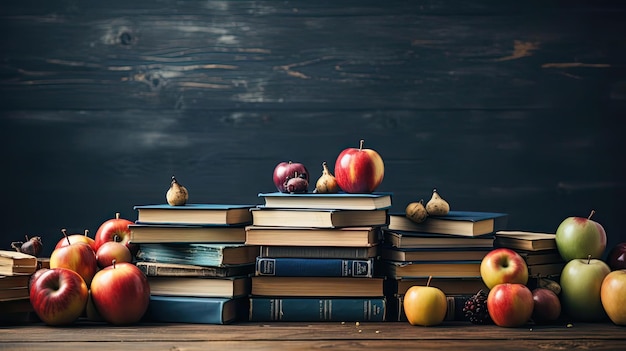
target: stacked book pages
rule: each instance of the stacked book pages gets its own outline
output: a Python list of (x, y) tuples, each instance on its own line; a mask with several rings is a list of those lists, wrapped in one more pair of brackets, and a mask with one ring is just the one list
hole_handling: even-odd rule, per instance
[(28, 287), (31, 275), (38, 269), (37, 257), (15, 251), (4, 250), (0, 250), (0, 323), (9, 322), (28, 321), (32, 308), (29, 298), (29, 289)]

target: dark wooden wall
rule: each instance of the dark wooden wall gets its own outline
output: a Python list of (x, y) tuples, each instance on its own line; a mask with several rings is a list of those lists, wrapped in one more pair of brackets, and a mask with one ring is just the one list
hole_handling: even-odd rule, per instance
[(408, 202), (426, 198), (435, 187), (454, 209), (508, 212), (510, 229), (554, 231), (564, 217), (587, 216), (593, 208), (608, 234), (610, 244), (626, 240), (624, 224), (626, 184), (624, 160), (626, 104), (626, 6), (614, 1), (356, 1), (254, 1), (132, 0), (128, 1), (8, 0), (0, 2), (0, 121), (2, 202), (2, 248), (26, 235), (43, 235), (49, 253), (64, 227), (72, 232), (95, 231), (100, 223), (118, 213), (135, 220), (134, 204), (162, 203), (172, 174), (191, 190), (190, 202), (258, 203), (257, 193), (274, 190), (270, 175), (277, 162), (289, 160), (304, 162), (314, 176), (320, 174), (322, 160), (332, 164), (342, 148), (356, 146), (361, 138), (383, 156), (387, 170), (380, 190), (394, 192), (394, 211), (402, 211)]

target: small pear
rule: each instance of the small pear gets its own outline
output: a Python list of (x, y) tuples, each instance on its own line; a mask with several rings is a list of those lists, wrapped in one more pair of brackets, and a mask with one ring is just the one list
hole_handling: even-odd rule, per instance
[(427, 217), (428, 213), (425, 208), (423, 202), (423, 198), (418, 202), (413, 202), (409, 203), (405, 209), (405, 213), (407, 218), (416, 223), (420, 223), (424, 221)]
[(174, 176), (172, 176), (171, 184), (166, 194), (166, 199), (169, 205), (174, 206), (180, 206), (185, 205), (188, 199), (188, 193), (187, 189), (176, 180)]
[(426, 210), (430, 216), (443, 216), (448, 214), (450, 210), (450, 206), (449, 206), (448, 202), (441, 198), (436, 189), (433, 189), (433, 193), (431, 199), (427, 202), (426, 206)]
[(339, 187), (335, 178), (329, 170), (325, 160), (322, 164), (323, 169), (322, 174), (317, 180), (314, 192), (317, 193), (338, 193)]

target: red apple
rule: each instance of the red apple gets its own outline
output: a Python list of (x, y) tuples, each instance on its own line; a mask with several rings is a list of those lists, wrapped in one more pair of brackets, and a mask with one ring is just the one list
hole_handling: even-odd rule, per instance
[(558, 319), (561, 313), (561, 304), (559, 298), (554, 291), (546, 288), (534, 288), (532, 292), (534, 303), (532, 318), (535, 323), (545, 323), (554, 321)]
[(81, 242), (76, 243), (53, 250), (50, 259), (50, 268), (66, 268), (77, 272), (83, 279), (88, 286), (89, 286), (98, 269), (98, 266), (95, 253), (92, 248), (88, 244)]
[(612, 270), (626, 269), (626, 242), (622, 242), (615, 245), (610, 251), (607, 257), (606, 262)]
[(112, 241), (106, 242), (101, 245), (96, 253), (96, 257), (99, 267), (103, 268), (111, 265), (113, 260), (119, 263), (126, 262), (132, 263), (132, 255), (130, 251), (127, 246), (119, 242)]
[(604, 279), (601, 286), (601, 302), (610, 320), (617, 325), (621, 325), (626, 326), (626, 269), (621, 269), (610, 272)]
[(87, 230), (84, 231), (84, 234), (72, 234), (68, 235), (66, 229), (61, 229), (62, 233), (65, 234), (63, 238), (59, 240), (55, 247), (57, 249), (63, 246), (66, 246), (73, 243), (79, 242), (83, 242), (90, 245), (95, 253), (96, 249), (95, 244), (95, 240), (88, 236), (89, 231)]
[(606, 276), (610, 273), (610, 269), (606, 263), (598, 259), (589, 259), (574, 259), (568, 262), (564, 267), (560, 276), (560, 283), (562, 290), (560, 296), (564, 312), (570, 317), (577, 321), (592, 322), (601, 321), (607, 317), (602, 305), (601, 296), (601, 286)]
[(120, 242), (127, 246), (133, 256), (138, 252), (138, 245), (130, 243), (131, 232), (128, 226), (129, 225), (134, 223), (127, 219), (120, 218), (120, 213), (116, 213), (115, 218), (103, 222), (98, 229), (95, 236), (95, 253), (105, 242), (114, 241)]
[(305, 193), (308, 189), (309, 175), (308, 170), (302, 163), (298, 163), (290, 161), (288, 162), (281, 162), (275, 166), (273, 174), (273, 181), (277, 189), (281, 192), (285, 193), (289, 192), (287, 189), (287, 184), (290, 179), (296, 177), (300, 177), (306, 180), (307, 184), (304, 190)]
[(29, 291), (31, 291), (34, 283), (42, 274), (49, 270), (49, 268), (41, 268), (34, 272), (29, 279)]
[(556, 231), (555, 239), (557, 248), (563, 260), (567, 262), (573, 259), (586, 259), (590, 254), (592, 258), (601, 258), (606, 248), (607, 239), (605, 231), (602, 225), (590, 219), (596, 211), (592, 211), (588, 218), (580, 217), (569, 217), (562, 221)]
[(150, 300), (150, 289), (148, 281), (144, 273), (133, 264), (124, 262), (125, 263), (115, 263), (99, 271), (94, 278), (91, 285), (91, 295), (93, 302), (98, 314), (106, 321), (115, 325), (122, 325), (136, 323), (142, 318), (146, 311)]
[(480, 268), (480, 272), (482, 279), (486, 286), (490, 289), (498, 284), (509, 283), (513, 283), (526, 284), (528, 280), (528, 268), (524, 259), (514, 250), (507, 248), (497, 248), (486, 254), (481, 262)]
[(337, 157), (334, 170), (337, 183), (342, 190), (347, 193), (371, 193), (381, 184), (384, 176), (384, 164), (382, 158), (374, 149), (363, 149), (364, 140), (361, 140), (359, 148), (348, 148), (343, 150)]
[(71, 270), (63, 268), (52, 268), (43, 272), (33, 283), (30, 293), (30, 300), (34, 310), (40, 319), (45, 323), (49, 325), (63, 325), (72, 323), (81, 316), (85, 308), (88, 297), (88, 289), (86, 284), (82, 277), (77, 273)]
[(438, 288), (430, 286), (431, 276), (429, 278), (426, 286), (420, 286), (416, 285), (409, 288), (406, 292), (403, 299), (403, 308), (406, 315), (407, 319), (411, 325), (430, 326), (441, 324), (445, 318), (447, 311), (447, 302), (446, 295)]
[(496, 285), (491, 289), (487, 298), (487, 307), (489, 315), (495, 324), (502, 327), (518, 327), (524, 325), (530, 320), (534, 307), (533, 293), (524, 285), (515, 283), (506, 283)]

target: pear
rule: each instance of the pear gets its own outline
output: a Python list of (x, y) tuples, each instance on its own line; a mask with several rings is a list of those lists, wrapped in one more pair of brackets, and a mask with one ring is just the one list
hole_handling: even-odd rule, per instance
[(317, 193), (338, 193), (339, 187), (335, 178), (329, 170), (325, 160), (322, 164), (323, 169), (322, 174), (317, 180), (314, 192)]
[(175, 176), (172, 176), (171, 184), (166, 194), (166, 199), (169, 205), (174, 206), (180, 206), (185, 205), (188, 199), (188, 193), (187, 189), (176, 180)]
[(420, 223), (424, 221), (427, 217), (428, 213), (425, 208), (423, 202), (423, 198), (418, 202), (412, 202), (407, 205), (405, 209), (405, 213), (407, 218), (416, 223)]
[(438, 194), (436, 189), (433, 189), (433, 193), (431, 199), (427, 203), (425, 207), (428, 214), (432, 216), (443, 216), (448, 214), (450, 210), (449, 204)]

